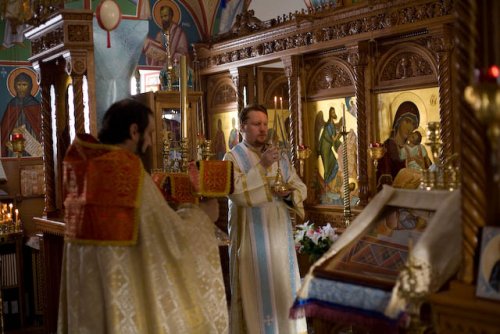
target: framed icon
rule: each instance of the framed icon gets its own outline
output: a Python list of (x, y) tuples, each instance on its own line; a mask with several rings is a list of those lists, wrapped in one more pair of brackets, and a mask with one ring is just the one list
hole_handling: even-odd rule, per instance
[(478, 273), (476, 296), (496, 300), (500, 300), (500, 227), (486, 226), (483, 230), (481, 245), (480, 261)]

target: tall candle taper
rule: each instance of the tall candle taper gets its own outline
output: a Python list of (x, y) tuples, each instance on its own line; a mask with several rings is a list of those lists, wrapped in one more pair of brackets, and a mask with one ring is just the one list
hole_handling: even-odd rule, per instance
[(343, 148), (342, 152), (343, 170), (343, 194), (344, 216), (344, 222), (346, 227), (350, 225), (352, 214), (351, 215), (350, 200), (349, 177), (348, 163), (347, 148), (347, 135), (345, 115), (345, 106), (346, 105), (342, 104), (343, 112), (342, 122), (342, 126)]
[(343, 119), (342, 124), (343, 128), (342, 131), (346, 131), (346, 126), (345, 111), (345, 104), (342, 104), (343, 114), (342, 121)]
[(185, 138), (189, 137), (188, 134), (188, 113), (187, 106), (188, 108), (187, 97), (187, 69), (186, 56), (182, 55), (180, 58), (180, 82), (179, 86), (180, 94), (181, 118), (181, 122), (182, 126), (181, 131), (181, 138)]

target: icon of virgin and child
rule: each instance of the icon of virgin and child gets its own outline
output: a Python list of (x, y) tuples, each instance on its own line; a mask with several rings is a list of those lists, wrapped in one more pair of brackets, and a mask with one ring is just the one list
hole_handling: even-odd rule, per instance
[(384, 183), (399, 188), (415, 189), (419, 186), (421, 171), (430, 167), (432, 163), (429, 157), (424, 145), (421, 144), (422, 136), (421, 132), (417, 130), (420, 124), (420, 113), (417, 106), (412, 101), (405, 101), (399, 105), (396, 112), (389, 138), (385, 140), (384, 145), (386, 152), (379, 162), (377, 172), (377, 188), (381, 188)]

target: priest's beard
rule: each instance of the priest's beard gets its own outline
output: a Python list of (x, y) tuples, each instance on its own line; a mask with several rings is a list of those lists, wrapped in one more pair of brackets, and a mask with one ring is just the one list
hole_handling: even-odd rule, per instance
[(148, 149), (144, 148), (144, 133), (141, 133), (136, 147), (135, 154), (138, 156), (142, 159), (145, 157), (146, 151)]

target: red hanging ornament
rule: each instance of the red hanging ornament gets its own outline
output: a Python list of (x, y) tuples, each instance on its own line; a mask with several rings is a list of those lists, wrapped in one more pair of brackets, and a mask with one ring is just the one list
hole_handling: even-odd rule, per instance
[(119, 7), (115, 0), (102, 0), (99, 4), (96, 9), (96, 16), (99, 27), (107, 32), (107, 47), (109, 48), (111, 47), (110, 38), (110, 31), (116, 29), (119, 24), (121, 20), (122, 13)]

